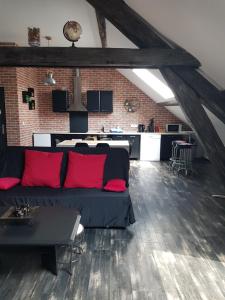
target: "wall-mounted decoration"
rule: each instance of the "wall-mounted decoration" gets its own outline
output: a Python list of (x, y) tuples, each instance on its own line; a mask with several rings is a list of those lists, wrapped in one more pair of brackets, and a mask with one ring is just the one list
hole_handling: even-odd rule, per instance
[(40, 28), (33, 27), (33, 28), (28, 27), (28, 44), (32, 47), (39, 47), (40, 45)]
[(22, 91), (22, 97), (23, 103), (28, 103), (29, 99), (28, 91)]
[(34, 97), (34, 89), (32, 88), (28, 88), (28, 94), (30, 97)]
[(31, 99), (28, 103), (29, 110), (35, 110), (35, 100), (33, 99)]
[(129, 100), (125, 100), (124, 105), (125, 108), (127, 112), (135, 112), (139, 109), (140, 105), (140, 103), (138, 99), (133, 99)]
[(26, 91), (22, 91), (22, 97), (23, 103), (27, 103), (28, 105), (29, 110), (34, 110), (35, 108), (34, 92), (34, 89), (32, 88), (28, 88), (28, 90)]
[(78, 22), (74, 21), (69, 21), (64, 25), (63, 29), (63, 33), (65, 37), (68, 41), (72, 42), (72, 47), (75, 47), (74, 42), (77, 42), (79, 40), (82, 33), (82, 29), (80, 24)]

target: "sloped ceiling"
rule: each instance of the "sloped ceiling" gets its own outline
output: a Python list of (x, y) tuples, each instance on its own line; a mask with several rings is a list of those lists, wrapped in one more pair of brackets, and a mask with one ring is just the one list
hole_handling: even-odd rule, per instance
[[(125, 0), (126, 3), (135, 10), (154, 26), (158, 31), (184, 48), (198, 58), (202, 64), (202, 71), (219, 87), (225, 89), (225, 78), (224, 74), (225, 66), (225, 40), (224, 36), (225, 20), (225, 0), (219, 0), (215, 1), (209, 0), (172, 0), (168, 1), (162, 0)], [(99, 47), (101, 46), (94, 9), (84, 0), (22, 0), (18, 1), (12, 0), (0, 0), (0, 41), (6, 42), (8, 41), (17, 43), (21, 46), (27, 46), (27, 27), (40, 27), (41, 31), (41, 46), (47, 46), (47, 42), (43, 37), (49, 34), (53, 39), (49, 46), (70, 46), (69, 42), (65, 40), (62, 31), (63, 25), (69, 20), (76, 20), (82, 25), (83, 31), (82, 37), (77, 44), (78, 47)], [(107, 35), (109, 47), (129, 47), (133, 48), (136, 47), (113, 26), (107, 21)], [(123, 74), (157, 102), (165, 101), (161, 97), (143, 83), (138, 77), (133, 74), (131, 70), (120, 70)], [(209, 112), (209, 115), (225, 144), (225, 128), (224, 124), (220, 124), (214, 115)], [(181, 119), (186, 120), (179, 107), (169, 107), (167, 108)], [(155, 70), (155, 74), (162, 79), (160, 73)]]

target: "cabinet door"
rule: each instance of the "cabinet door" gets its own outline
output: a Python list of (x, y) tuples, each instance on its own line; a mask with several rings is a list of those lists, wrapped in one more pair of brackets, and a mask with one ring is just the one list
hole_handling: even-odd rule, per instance
[(87, 108), (88, 112), (99, 112), (100, 110), (100, 92), (98, 91), (87, 91)]
[(100, 91), (100, 111), (103, 112), (113, 112), (113, 92), (111, 91)]
[(140, 157), (140, 135), (113, 135), (112, 138), (114, 140), (128, 140), (130, 147), (129, 155), (131, 159), (139, 159)]
[(126, 135), (125, 138), (126, 139), (129, 141), (130, 147), (130, 158), (133, 159), (140, 159), (140, 135)]
[(67, 112), (69, 102), (68, 91), (62, 90), (53, 90), (52, 93), (52, 100), (53, 112)]

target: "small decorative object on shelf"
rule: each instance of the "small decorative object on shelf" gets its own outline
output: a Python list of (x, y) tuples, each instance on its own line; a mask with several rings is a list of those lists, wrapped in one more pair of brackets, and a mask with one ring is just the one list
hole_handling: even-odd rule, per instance
[(50, 42), (52, 39), (52, 37), (50, 36), (45, 36), (43, 37), (47, 40), (48, 48), (50, 46)]
[(28, 27), (28, 44), (32, 47), (39, 47), (40, 45), (40, 28), (34, 27), (32, 28)]
[(74, 42), (77, 42), (79, 40), (82, 33), (82, 29), (80, 24), (78, 22), (74, 21), (69, 21), (64, 25), (63, 29), (63, 33), (65, 37), (68, 41), (72, 42), (72, 47), (75, 47)]

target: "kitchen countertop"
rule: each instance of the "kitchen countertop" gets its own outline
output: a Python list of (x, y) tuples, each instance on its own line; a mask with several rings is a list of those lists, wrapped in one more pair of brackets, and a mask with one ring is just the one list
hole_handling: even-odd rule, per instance
[(169, 135), (179, 135), (183, 134), (186, 135), (194, 133), (192, 132), (194, 131), (190, 131), (174, 132), (141, 132), (129, 131), (125, 131), (121, 133), (102, 132), (93, 131), (90, 131), (88, 132), (83, 133), (79, 133), (61, 132), (34, 132), (34, 134), (77, 134), (99, 135), (134, 135), (151, 134)]
[[(129, 142), (125, 140), (126, 141), (122, 141), (120, 140), (118, 141), (107, 141), (107, 144), (111, 147), (122, 147), (128, 150), (129, 152)], [(73, 139), (71, 140), (66, 140), (61, 142), (57, 144), (57, 147), (69, 147), (67, 146), (73, 147), (77, 144), (76, 143), (82, 142), (82, 140), (79, 140)], [(96, 147), (97, 144), (105, 143), (105, 141), (99, 141), (95, 140), (97, 141), (84, 141), (91, 147)]]

